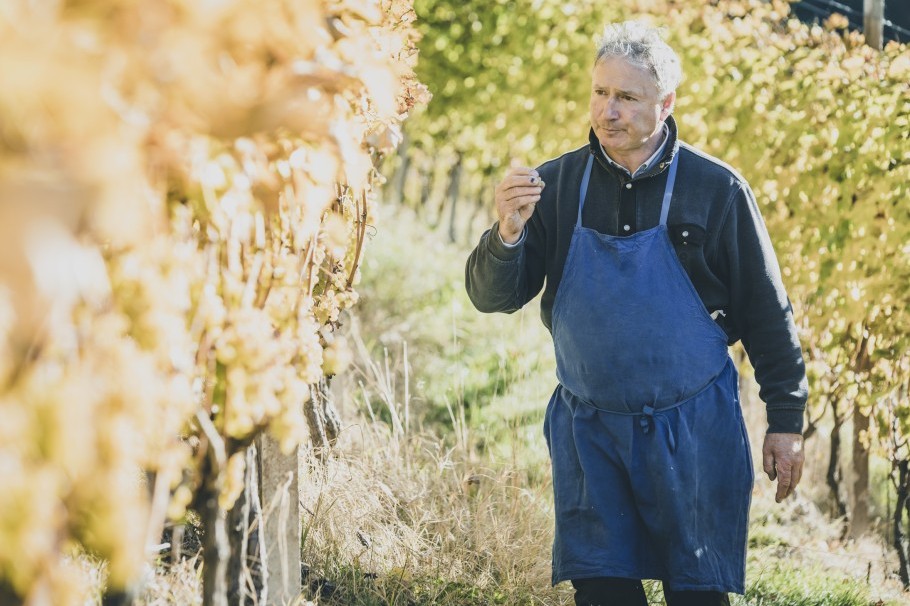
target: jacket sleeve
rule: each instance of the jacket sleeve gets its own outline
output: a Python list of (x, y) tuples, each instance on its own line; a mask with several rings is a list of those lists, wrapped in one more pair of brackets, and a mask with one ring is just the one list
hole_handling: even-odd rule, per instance
[(546, 190), (527, 224), (520, 243), (512, 248), (504, 245), (498, 233), (498, 222), (485, 232), (467, 260), (465, 278), (466, 290), (473, 304), (479, 311), (487, 313), (498, 312), (511, 313), (519, 309), (536, 296), (543, 286), (545, 274), (544, 252), (546, 240), (541, 213), (547, 197)]
[(748, 185), (741, 182), (733, 193), (721, 231), (718, 253), (729, 277), (732, 318), (754, 370), (760, 397), (766, 404), (770, 433), (801, 433), (808, 392), (805, 365), (790, 303), (784, 288), (777, 259), (753, 194)]

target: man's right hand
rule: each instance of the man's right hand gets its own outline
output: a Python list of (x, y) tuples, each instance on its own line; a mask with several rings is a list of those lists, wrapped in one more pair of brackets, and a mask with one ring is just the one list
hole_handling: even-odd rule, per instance
[(526, 167), (514, 167), (507, 172), (506, 176), (497, 186), (495, 190), (495, 199), (497, 212), (499, 219), (499, 235), (506, 244), (514, 244), (520, 239), (525, 225), (532, 214), (537, 203), (540, 199), (542, 190), (545, 185), (536, 170)]

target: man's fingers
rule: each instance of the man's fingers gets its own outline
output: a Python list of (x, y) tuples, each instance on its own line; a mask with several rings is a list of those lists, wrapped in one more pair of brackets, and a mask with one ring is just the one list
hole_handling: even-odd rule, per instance
[(763, 453), (763, 468), (769, 479), (772, 481), (776, 478), (776, 472), (774, 464), (774, 456), (770, 451), (766, 450)]
[(530, 203), (539, 201), (541, 196), (539, 190), (532, 189), (524, 193), (518, 195), (504, 194), (497, 204), (500, 210), (507, 214), (516, 210)]
[(507, 223), (514, 228), (518, 230), (522, 229), (526, 221), (530, 218), (533, 213), (537, 203), (540, 198), (539, 194), (530, 196), (524, 196), (510, 200), (506, 208), (501, 209), (501, 222)]
[(791, 485), (791, 493), (794, 492), (801, 479), (803, 465), (802, 461), (801, 461), (793, 465)]
[(542, 188), (537, 186), (526, 186), (522, 187), (514, 187), (504, 191), (502, 194), (504, 200), (508, 200), (525, 196), (540, 196)]
[(511, 200), (510, 204), (515, 211), (518, 211), (531, 204), (534, 204), (540, 200), (540, 194), (530, 195), (520, 196)]
[(529, 220), (533, 213), (537, 203), (533, 203), (523, 207), (518, 211), (521, 218), (525, 221)]
[(776, 502), (780, 503), (784, 499), (791, 493), (792, 480), (791, 469), (788, 467), (783, 465), (777, 470), (778, 478), (778, 485), (776, 493)]
[(496, 208), (501, 226), (505, 227), (505, 233), (501, 229), (500, 234), (507, 241), (512, 241), (512, 235), (521, 231), (534, 212), (545, 184), (536, 170), (528, 167), (514, 166), (507, 171), (503, 180), (497, 185), (495, 194)]
[(777, 478), (776, 500), (779, 502), (793, 494), (801, 478), (804, 461), (803, 444), (803, 437), (797, 433), (770, 433), (766, 435), (762, 450), (763, 458), (763, 468), (773, 482)]
[(512, 166), (506, 173), (506, 178), (514, 176), (539, 176), (536, 170), (530, 167), (522, 166)]
[(535, 172), (534, 174), (511, 175), (505, 178), (500, 184), (500, 191), (505, 192), (517, 188), (523, 188), (532, 187), (536, 189), (539, 189), (543, 187), (543, 182)]

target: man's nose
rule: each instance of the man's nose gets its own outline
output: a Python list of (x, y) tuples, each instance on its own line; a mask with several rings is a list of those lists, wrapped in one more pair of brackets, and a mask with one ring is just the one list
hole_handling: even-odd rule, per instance
[(603, 112), (605, 117), (610, 120), (615, 120), (619, 118), (618, 104), (616, 100), (612, 98), (608, 98), (605, 103)]

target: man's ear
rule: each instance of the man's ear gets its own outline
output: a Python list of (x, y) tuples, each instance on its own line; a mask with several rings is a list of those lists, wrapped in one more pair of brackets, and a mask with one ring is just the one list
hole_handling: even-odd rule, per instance
[(672, 111), (675, 103), (676, 95), (674, 90), (668, 94), (662, 102), (660, 118), (662, 121), (666, 119)]

